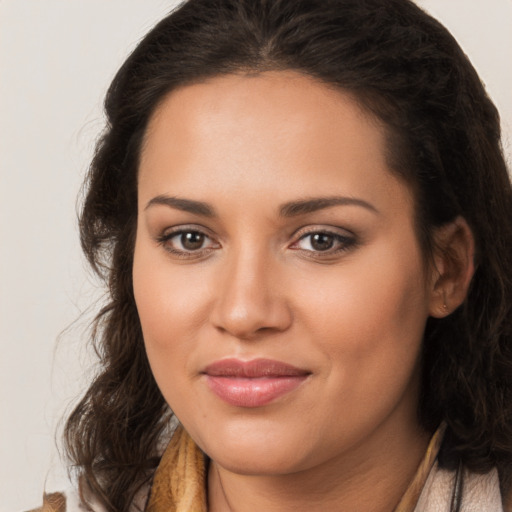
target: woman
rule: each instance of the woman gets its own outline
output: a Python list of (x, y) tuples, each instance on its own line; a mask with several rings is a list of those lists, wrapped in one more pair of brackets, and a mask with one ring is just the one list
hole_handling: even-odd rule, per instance
[[(104, 368), (67, 422), (67, 451), (77, 471), (80, 493), (67, 498), (67, 511), (82, 502), (98, 510), (198, 511), (291, 510), (411, 511), (416, 510), (510, 510), (512, 380), (511, 373), (511, 186), (500, 148), (499, 118), (472, 66), (447, 31), (408, 0), (256, 0), (190, 0), (158, 25), (142, 41), (115, 77), (106, 100), (108, 125), (92, 162), (81, 220), (82, 245), (91, 265), (109, 284), (112, 302), (98, 315), (94, 339)], [(65, 509), (64, 495), (46, 497), (47, 509)]]

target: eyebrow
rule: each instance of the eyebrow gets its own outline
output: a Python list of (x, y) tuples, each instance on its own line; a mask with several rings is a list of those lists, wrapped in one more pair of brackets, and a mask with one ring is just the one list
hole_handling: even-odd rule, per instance
[[(294, 217), (310, 213), (335, 206), (343, 206), (350, 205), (362, 207), (377, 214), (378, 210), (371, 204), (361, 199), (349, 197), (336, 196), (324, 197), (309, 198), (301, 200), (288, 202), (282, 205), (279, 209), (279, 215), (282, 217)], [(157, 205), (161, 205), (171, 207), (183, 211), (201, 216), (212, 218), (217, 216), (214, 207), (205, 202), (163, 195), (158, 195), (150, 200), (145, 207), (146, 210), (152, 206)]]
[(279, 212), (280, 216), (285, 217), (293, 217), (310, 213), (327, 208), (335, 206), (343, 206), (350, 205), (362, 207), (374, 213), (378, 213), (378, 210), (371, 204), (361, 199), (351, 197), (335, 196), (327, 197), (308, 198), (303, 200), (288, 202), (281, 206)]
[(146, 205), (145, 210), (154, 205), (162, 205), (171, 207), (183, 211), (205, 217), (215, 217), (216, 215), (214, 208), (209, 204), (204, 202), (181, 198), (173, 197), (164, 195), (160, 195), (151, 199)]

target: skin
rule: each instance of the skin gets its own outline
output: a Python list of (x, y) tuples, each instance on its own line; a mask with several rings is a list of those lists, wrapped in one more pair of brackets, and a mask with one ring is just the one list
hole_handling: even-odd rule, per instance
[[(397, 505), (423, 455), (430, 436), (417, 423), (419, 353), (426, 320), (431, 313), (442, 317), (443, 294), (439, 286), (445, 265), (440, 259), (435, 272), (425, 263), (415, 231), (413, 198), (410, 188), (391, 172), (386, 161), (385, 129), (346, 93), (328, 87), (295, 71), (222, 76), (172, 92), (155, 111), (146, 135), (139, 172), (139, 210), (133, 272), (135, 296), (151, 368), (167, 402), (200, 448), (211, 458), (208, 485), (210, 511), (300, 510), (390, 511)], [(246, 360), (261, 358), (276, 359), (311, 372), (298, 388), (262, 407), (246, 408), (229, 405), (211, 392), (201, 372), (209, 363), (231, 357)], [(334, 196), (358, 200), (287, 215), (282, 215), (283, 205), (308, 199)], [(333, 248), (322, 252), (312, 245), (311, 233), (330, 233)], [(203, 233), (197, 251), (183, 245), (182, 232)], [(208, 203), (213, 215), (185, 203), (168, 201), (169, 197)], [(455, 226), (448, 235), (462, 231)]]

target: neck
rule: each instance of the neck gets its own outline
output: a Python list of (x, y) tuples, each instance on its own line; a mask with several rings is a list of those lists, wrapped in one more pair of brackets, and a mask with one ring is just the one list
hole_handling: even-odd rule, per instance
[(209, 512), (243, 512), (257, 510), (288, 512), (319, 510), (349, 510), (353, 512), (390, 512), (394, 510), (413, 477), (424, 455), (430, 436), (417, 425), (398, 426), (393, 422), (388, 426), (382, 425), (365, 441), (348, 452), (314, 467), (291, 474), (281, 475), (247, 475), (234, 473), (211, 461), (208, 478)]

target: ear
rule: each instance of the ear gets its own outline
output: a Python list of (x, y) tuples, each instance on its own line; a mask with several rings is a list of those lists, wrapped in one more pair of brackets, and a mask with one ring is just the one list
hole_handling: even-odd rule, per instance
[(442, 318), (449, 315), (465, 300), (471, 280), (475, 270), (474, 260), (475, 256), (475, 246), (473, 234), (465, 219), (459, 216), (453, 221), (438, 228), (434, 235), (434, 263), (431, 275), (431, 294), (429, 308), (430, 315), (437, 318)]

